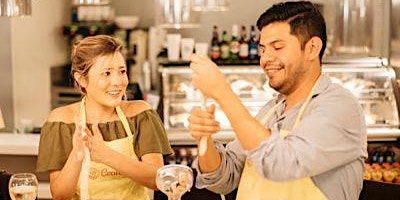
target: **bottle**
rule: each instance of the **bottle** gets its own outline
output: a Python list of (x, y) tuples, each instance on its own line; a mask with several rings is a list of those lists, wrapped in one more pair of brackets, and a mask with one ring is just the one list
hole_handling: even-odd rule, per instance
[(239, 57), (239, 41), (238, 37), (239, 33), (238, 26), (239, 25), (235, 24), (232, 27), (232, 38), (230, 42), (230, 60), (233, 61), (237, 60)]
[(220, 46), (218, 30), (217, 26), (214, 26), (213, 28), (211, 44), (211, 49), (210, 56), (212, 60), (216, 60), (220, 58), (221, 56)]
[(224, 30), (222, 33), (221, 43), (220, 47), (221, 55), (220, 54), (221, 59), (225, 60), (229, 59), (230, 54), (229, 37), (226, 31)]
[(249, 55), (249, 47), (247, 38), (246, 27), (242, 25), (241, 27), (241, 31), (239, 43), (239, 55), (240, 59), (247, 59)]
[(250, 32), (249, 49), (249, 59), (254, 60), (258, 59), (258, 39), (254, 24), (253, 26), (252, 24)]

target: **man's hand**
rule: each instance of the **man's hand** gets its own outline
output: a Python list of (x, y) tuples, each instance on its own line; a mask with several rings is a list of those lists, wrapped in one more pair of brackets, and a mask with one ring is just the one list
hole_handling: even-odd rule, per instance
[(201, 137), (203, 136), (207, 136), (208, 137), (220, 131), (220, 126), (219, 122), (215, 120), (214, 111), (215, 113), (215, 106), (213, 103), (208, 109), (207, 111), (203, 111), (202, 109), (198, 108), (194, 108), (191, 113), (190, 117), (188, 118), (189, 124), (189, 130), (191, 135), (199, 142)]
[(220, 95), (223, 95), (223, 92), (230, 90), (230, 86), (216, 64), (209, 59), (208, 57), (194, 54), (192, 54), (190, 68), (193, 70), (192, 85), (201, 90), (206, 97), (210, 97), (217, 100)]

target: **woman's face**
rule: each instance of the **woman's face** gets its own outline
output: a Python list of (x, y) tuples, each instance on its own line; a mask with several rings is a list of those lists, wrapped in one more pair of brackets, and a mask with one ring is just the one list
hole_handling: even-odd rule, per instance
[(127, 69), (125, 60), (119, 51), (118, 53), (109, 55), (101, 56), (97, 57), (94, 62), (93, 66), (89, 69), (88, 76), (86, 80), (87, 84), (85, 88), (87, 97), (101, 105), (109, 107), (115, 107), (120, 104), (128, 84)]

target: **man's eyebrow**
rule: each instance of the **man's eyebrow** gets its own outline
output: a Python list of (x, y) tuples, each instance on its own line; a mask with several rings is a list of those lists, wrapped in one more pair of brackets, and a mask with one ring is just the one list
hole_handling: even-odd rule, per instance
[[(277, 39), (273, 40), (269, 42), (267, 42), (267, 45), (273, 45), (280, 42), (284, 42), (283, 41), (282, 39)], [(259, 46), (264, 47), (265, 47), (265, 45), (260, 43)]]

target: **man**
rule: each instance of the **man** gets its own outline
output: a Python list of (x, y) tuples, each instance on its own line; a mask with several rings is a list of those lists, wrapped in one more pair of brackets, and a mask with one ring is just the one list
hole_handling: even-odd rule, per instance
[(349, 91), (338, 85), (331, 82), (329, 77), (321, 74), (321, 61), (326, 45), (326, 26), (322, 15), (311, 2), (283, 2), (274, 5), (259, 17), (257, 25), (261, 31), (260, 40), (260, 65), (269, 81), (269, 86), (279, 92), (278, 96), (267, 103), (259, 112), (255, 118), (252, 117), (232, 90), (217, 66), (207, 58), (193, 55), (190, 66), (194, 71), (192, 83), (208, 97), (215, 99), (230, 121), (237, 138), (224, 148), (220, 143), (212, 141), (210, 136), (219, 131), (219, 124), (214, 118), (215, 105), (211, 105), (208, 110), (194, 109), (189, 118), (191, 135), (199, 142), (201, 137), (207, 137), (207, 150), (194, 164), (199, 173), (196, 182), (197, 187), (206, 188), (215, 192), (226, 194), (238, 187), (237, 199), (274, 199), (331, 199), (335, 200), (348, 199), (358, 199), (362, 186), (365, 159), (367, 155), (366, 129), (362, 109), (357, 100)]

